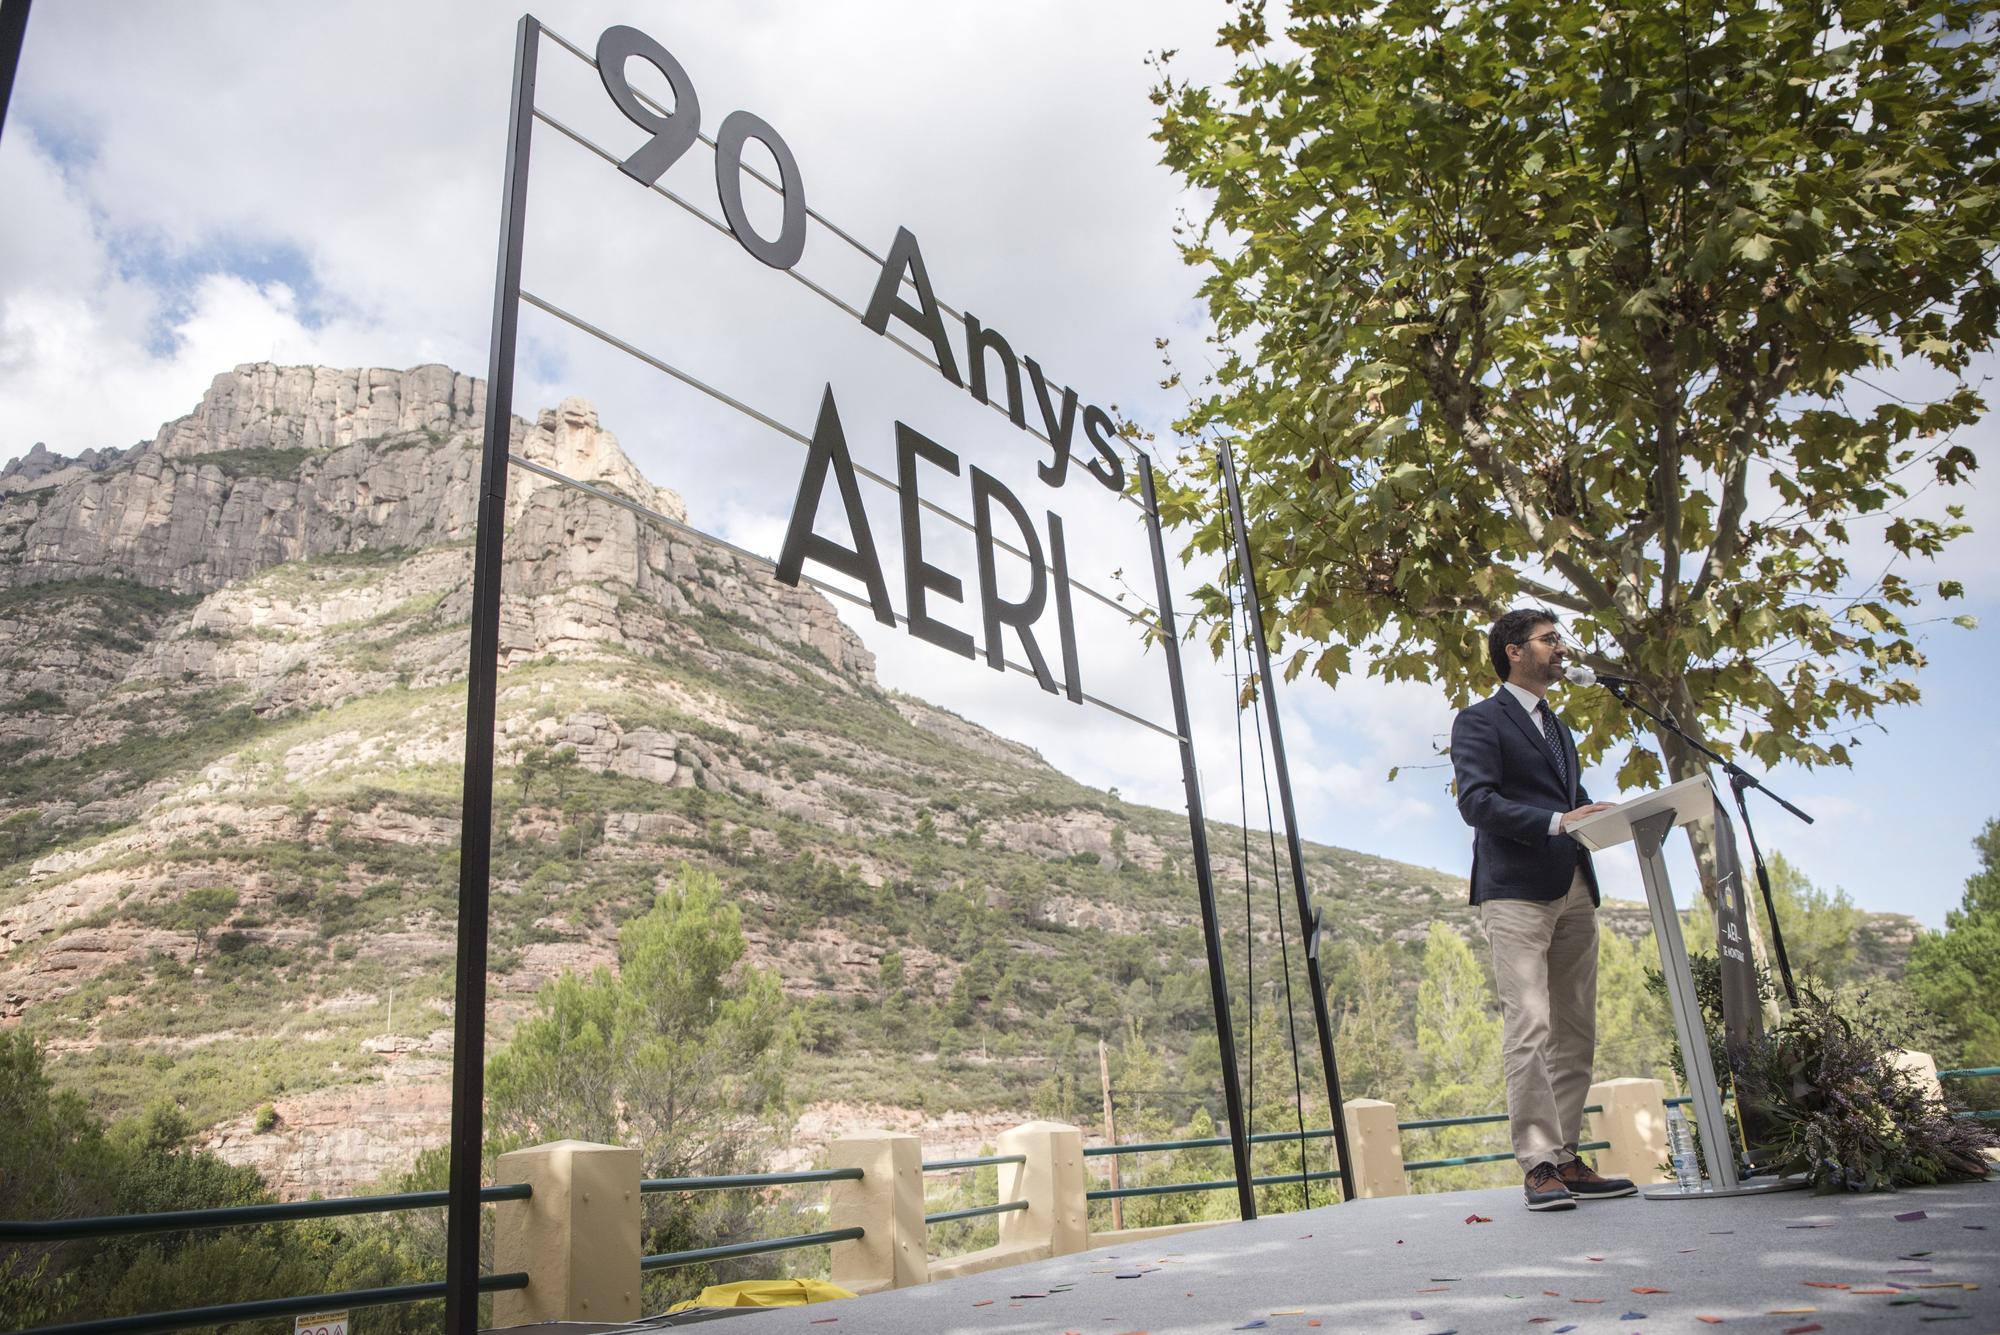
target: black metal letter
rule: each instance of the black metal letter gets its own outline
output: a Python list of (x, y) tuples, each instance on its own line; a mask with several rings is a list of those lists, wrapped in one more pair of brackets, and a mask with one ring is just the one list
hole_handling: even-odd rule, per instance
[[(916, 238), (907, 228), (899, 227), (862, 320), (866, 328), (883, 335), (892, 314), (930, 339), (942, 374), (955, 387), (963, 387)], [(916, 288), (922, 309), (912, 306), (901, 296), (900, 285), (907, 270)]]
[(1025, 360), (1035, 391), (1044, 423), (1053, 447), (1051, 463), (1038, 465), (1038, 475), (1045, 484), (1059, 488), (1064, 482), (1070, 459), (1069, 445), (1074, 433), (1078, 396), (1072, 387), (1064, 389), (1060, 416), (1051, 403), (1047, 384), (1041, 368), (1032, 357)]
[[(1040, 540), (1019, 500), (998, 480), (975, 466), (970, 470), (987, 663), (996, 670), (1005, 670), (1001, 625), (1015, 626), (1040, 687), (1051, 694), (1060, 693), (1031, 630), (1047, 602), (1047, 586)], [(1022, 536), (1030, 572), (1029, 593), (1019, 602), (1006, 602), (998, 596), (990, 506), (997, 501), (1015, 522)]]
[(916, 462), (919, 457), (958, 477), (961, 465), (956, 455), (898, 420), (896, 427), (899, 496), (909, 630), (917, 637), (971, 660), (976, 655), (970, 634), (932, 618), (927, 613), (927, 592), (934, 592), (955, 602), (963, 602), (963, 584), (957, 577), (924, 562), (919, 517), (920, 504), (916, 475)]
[(1117, 437), (1116, 427), (1107, 413), (1096, 405), (1089, 405), (1084, 412), (1084, 424), (1086, 435), (1100, 458), (1089, 463), (1088, 471), (1108, 489), (1115, 493), (1123, 492), (1124, 474), (1122, 463), (1108, 437)]
[(969, 312), (964, 316), (967, 334), (967, 351), (970, 376), (970, 392), (982, 405), (989, 402), (986, 371), (985, 354), (990, 349), (998, 352), (1007, 384), (1010, 418), (1016, 426), (1025, 429), (1026, 423), (1019, 366), (1010, 346), (997, 331), (982, 327), (977, 318)]
[[(785, 141), (769, 124), (750, 112), (738, 110), (727, 115), (718, 132), (715, 153), (715, 169), (720, 202), (733, 234), (751, 255), (774, 269), (790, 269), (802, 255), (806, 234), (807, 213), (803, 186), (796, 160)], [(779, 237), (768, 241), (753, 230), (742, 200), (742, 149), (748, 138), (764, 143), (776, 159), (783, 202), (783, 214)]]
[(1051, 577), (1056, 604), (1064, 670), (1065, 692), (1071, 702), (1081, 704), (1083, 699), (1066, 555), (1066, 547), (1060, 515), (1049, 510)]
[[(653, 134), (653, 138), (620, 164), (620, 171), (649, 187), (697, 140), (700, 118), (699, 101), (691, 81), (680, 63), (655, 40), (633, 27), (618, 25), (606, 29), (597, 41), (596, 58), (601, 81), (610, 97), (627, 118)], [(662, 115), (641, 102), (625, 76), (625, 64), (633, 55), (645, 60), (663, 73), (673, 92), (675, 111)]]
[[(797, 587), (806, 557), (866, 584), (875, 619), (893, 627), (895, 618), (859, 491), (830, 383), (826, 385), (808, 456), (776, 570), (778, 580)], [(814, 532), (813, 525), (830, 465), (836, 479), (855, 547), (852, 551)]]

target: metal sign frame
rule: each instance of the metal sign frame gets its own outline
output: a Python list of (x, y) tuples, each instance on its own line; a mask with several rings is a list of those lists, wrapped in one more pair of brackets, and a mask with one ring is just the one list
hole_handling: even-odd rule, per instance
[[(874, 255), (787, 190), (797, 171), (776, 132), (750, 112), (731, 112), (714, 141), (725, 224), (708, 218), (653, 182), (698, 136), (698, 103), (683, 70), (659, 45), (631, 28), (608, 29), (595, 60), (529, 15), (517, 27), (481, 456), (469, 655), (455, 992), (445, 1326), (454, 1335), (472, 1335), (477, 1329), (491, 851), (501, 589), (508, 468), (519, 465), (631, 509), (642, 508), (514, 456), (509, 452), (520, 306), (525, 302), (809, 445), (807, 472), (794, 513), (816, 501), (831, 460), (851, 516), (854, 473), (895, 489), (895, 481), (852, 467), (843, 444), (822, 439), (832, 395), (823, 400), (822, 426), (811, 439), (521, 288), (531, 148), (537, 118), (738, 240), (755, 258), (790, 275), (960, 385), (913, 236), (900, 231), (865, 315), (794, 271), (808, 217), (866, 254)], [(1240, 1215), (1256, 1217), (1249, 1146), (1200, 789), (1151, 460), (1133, 449), (1157, 594), (1156, 616), (1175, 716), (1171, 730), (1080, 692), (1064, 602), (1069, 594), (1054, 511), (1051, 546), (1064, 639), (1065, 694), (1176, 738), (1181, 758)], [(544, 36), (600, 69), (608, 92), (628, 118), (655, 132), (652, 140), (623, 162), (535, 108), (538, 57)], [(1040, 366), (1024, 359), (1049, 433), (1027, 426), (1010, 349), (972, 316), (951, 312), (965, 323), (974, 360), (971, 394), (1055, 449), (1040, 478), (1059, 486), (1070, 463), (1068, 444), (1080, 418), (1073, 389), (1052, 400)], [(785, 193), (785, 219), (777, 240), (758, 236), (745, 220), (739, 199), (744, 172)], [(606, 72), (629, 54), (641, 56), (667, 76), (681, 104), (670, 113)], [(979, 549), (990, 666), (1002, 668), (991, 573), (993, 545), (1030, 560), (1042, 584), (1040, 556), (995, 540), (982, 523)], [(730, 547), (796, 583), (800, 556), (860, 556), (812, 535), (810, 510), (778, 562)], [(1084, 469), (1122, 498), (1122, 466), (1103, 435), (1109, 416), (1092, 406), (1081, 413), (1083, 432), (1100, 457)], [(933, 644), (919, 603), (899, 617), (876, 596), (879, 567), (866, 600), (806, 576), (820, 590), (870, 606), (879, 620), (901, 621)], [(984, 357), (997, 341), (1009, 375), (1008, 409), (986, 397)], [(750, 137), (772, 148), (781, 168), (781, 185), (740, 164), (741, 147)], [(937, 361), (886, 328), (892, 313), (918, 332), (929, 329)], [(900, 490), (906, 531), (918, 504), (970, 529), (972, 525)], [(1024, 632), (1033, 674), (1050, 691), (1053, 676)], [(900, 296), (905, 273), (914, 273), (922, 308), (912, 307)], [(905, 552), (914, 591), (932, 574)], [(1331, 1089), (1338, 1089), (1324, 1027), (1321, 1046)], [(1023, 608), (1001, 603), (1017, 630), (1026, 632)], [(1005, 509), (1014, 498), (996, 483), (986, 493)], [(1346, 1170), (1345, 1137), (1337, 1102), (1332, 1113)], [(690, 529), (697, 537), (729, 547), (719, 538)], [(983, 504), (974, 468), (975, 510)], [(970, 658), (970, 646), (945, 645)]]

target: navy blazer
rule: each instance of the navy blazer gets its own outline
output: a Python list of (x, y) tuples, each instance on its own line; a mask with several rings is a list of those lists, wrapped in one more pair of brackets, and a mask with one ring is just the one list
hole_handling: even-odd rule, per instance
[(1566, 834), (1549, 835), (1552, 813), (1571, 811), (1591, 801), (1580, 782), (1576, 745), (1558, 718), (1557, 731), (1567, 766), (1567, 780), (1563, 779), (1535, 721), (1503, 686), (1495, 695), (1460, 711), (1453, 724), (1450, 749), (1461, 816), (1474, 830), (1474, 856), (1470, 882), (1472, 904), (1491, 899), (1559, 900), (1568, 892), (1576, 869), (1581, 868), (1595, 904), (1600, 898), (1589, 852)]

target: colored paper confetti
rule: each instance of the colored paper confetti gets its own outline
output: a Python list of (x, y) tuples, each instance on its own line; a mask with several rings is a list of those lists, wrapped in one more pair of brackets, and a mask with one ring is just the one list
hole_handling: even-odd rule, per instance
[(1041, 1292), (1034, 1292), (1011, 1295), (1009, 1296), (1014, 1299), (1038, 1299), (1045, 1298), (1048, 1294)]
[(1898, 1289), (1882, 1287), (1884, 1288), (1857, 1288), (1848, 1290), (1851, 1294), (1860, 1295), (1892, 1295), (1898, 1292)]
[(1703, 1323), (1711, 1325), (1718, 1325), (1724, 1323), (1724, 1318), (1710, 1315), (1697, 1315), (1695, 1319)]
[(1651, 1294), (1666, 1294), (1671, 1291), (1665, 1289), (1647, 1286), (1636, 1286), (1631, 1289), (1631, 1292), (1642, 1295)]
[(1304, 1308), (1292, 1308), (1273, 1311), (1270, 1315), (1277, 1316), (1303, 1315)]
[(1577, 1327), (1571, 1324), (1556, 1327), (1552, 1335), (1566, 1335), (1566, 1332), (1574, 1331)]
[(977, 1307), (981, 1307), (993, 1304), (996, 1300), (989, 1299), (976, 1301), (971, 1305)]
[(1459, 1282), (1460, 1277), (1429, 1277), (1428, 1282), (1436, 1284), (1445, 1284)]
[(1784, 1329), (1783, 1335), (1808, 1335), (1812, 1332), (1818, 1332), (1824, 1329), (1819, 1323), (1809, 1323)]
[(1482, 1216), (1475, 1213), (1467, 1216), (1464, 1221), (1465, 1225), (1491, 1223), (1493, 1221), (1490, 1217)]
[(1918, 1267), (1904, 1267), (1888, 1269), (1885, 1273), (1892, 1274), (1923, 1274), (1934, 1273), (1930, 1267), (1916, 1266)]
[(1899, 1259), (1912, 1260), (1922, 1259), (1932, 1255), (1932, 1251), (1927, 1249), (1903, 1254), (1899, 1255)]
[(1544, 1290), (1543, 1293), (1546, 1296), (1556, 1297), (1561, 1296), (1559, 1291), (1548, 1290)]
[(1264, 1319), (1256, 1319), (1233, 1328), (1235, 1330), (1248, 1330), (1265, 1328), (1268, 1324)]
[(1621, 1315), (1619, 1320), (1624, 1321), (1642, 1321), (1647, 1319), (1647, 1314), (1636, 1311), (1629, 1311)]
[(1132, 1272), (1126, 1273), (1115, 1274), (1114, 1278), (1121, 1280), (1143, 1278), (1144, 1272)]
[(1913, 1222), (1927, 1219), (1927, 1213), (1922, 1210), (1917, 1210), (1894, 1215), (1895, 1222)]
[(1606, 1258), (1601, 1255), (1587, 1255), (1586, 1260), (1593, 1262), (1601, 1262)]
[(1813, 1314), (1817, 1312), (1817, 1308), (1812, 1306), (1771, 1309), (1768, 1314), (1775, 1315), (1798, 1315)]
[(1422, 1311), (1409, 1310), (1409, 1318), (1414, 1321), (1419, 1321), (1424, 1319)]
[(1418, 1294), (1445, 1292), (1449, 1291), (1447, 1287), (1443, 1286), (1435, 1286), (1417, 1290)]
[(1528, 1318), (1528, 1324), (1548, 1324), (1553, 1322), (1554, 1318), (1543, 1316)]
[(1572, 1298), (1570, 1301), (1577, 1304), (1602, 1304), (1607, 1300), (1600, 1298)]
[(836, 1316), (834, 1317), (819, 1318), (811, 1320), (808, 1324), (827, 1324), (836, 1322), (840, 1319)]

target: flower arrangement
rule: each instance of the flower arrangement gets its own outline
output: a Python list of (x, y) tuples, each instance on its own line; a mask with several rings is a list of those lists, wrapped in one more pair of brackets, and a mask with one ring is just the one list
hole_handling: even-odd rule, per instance
[(1901, 1186), (1985, 1178), (1990, 1167), (1980, 1151), (2000, 1144), (2000, 1134), (1955, 1115), (1953, 1106), (1894, 1062), (1894, 1050), (1874, 1024), (1847, 1019), (1821, 996), (1807, 989), (1782, 1024), (1734, 1054), (1738, 1095), (1752, 1111), (1779, 1173), (1805, 1175), (1817, 1192), (1892, 1190)]

